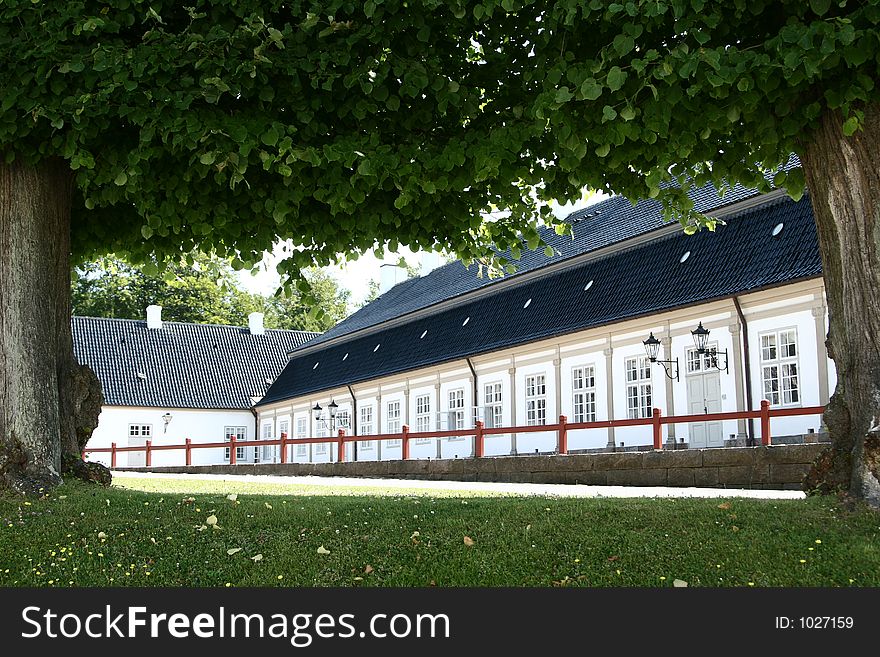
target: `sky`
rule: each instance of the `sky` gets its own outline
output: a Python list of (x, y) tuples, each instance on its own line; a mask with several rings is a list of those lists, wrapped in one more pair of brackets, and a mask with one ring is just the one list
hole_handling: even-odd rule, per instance
[[(377, 258), (370, 252), (361, 256), (358, 260), (337, 266), (323, 268), (338, 281), (341, 287), (350, 290), (349, 309), (352, 311), (362, 304), (367, 295), (370, 281), (379, 279), (381, 264), (386, 263), (396, 263), (401, 256), (411, 265), (419, 266), (422, 258), (422, 253), (415, 253), (404, 246), (396, 253), (387, 252), (384, 258)], [(270, 296), (279, 286), (279, 277), (274, 267), (281, 256), (281, 243), (271, 253), (267, 252), (261, 264), (261, 271), (255, 277), (248, 272), (240, 272), (241, 283), (248, 291)], [(606, 198), (603, 193), (584, 194), (580, 200), (563, 204), (554, 204), (554, 213), (561, 218), (580, 208), (586, 207)]]

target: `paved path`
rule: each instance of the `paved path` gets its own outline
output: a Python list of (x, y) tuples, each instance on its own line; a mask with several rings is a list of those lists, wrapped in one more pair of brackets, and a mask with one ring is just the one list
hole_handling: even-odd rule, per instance
[(427, 480), (297, 476), (189, 474), (123, 472), (114, 471), (112, 476), (120, 478), (138, 478), (216, 480), (293, 485), (382, 489), (389, 492), (398, 489), (415, 489), (457, 491), (483, 491), (503, 494), (575, 497), (680, 497), (723, 498), (736, 497), (766, 499), (801, 499), (806, 496), (802, 491), (743, 489), (694, 488), (614, 486), (590, 486), (586, 485), (472, 482)]

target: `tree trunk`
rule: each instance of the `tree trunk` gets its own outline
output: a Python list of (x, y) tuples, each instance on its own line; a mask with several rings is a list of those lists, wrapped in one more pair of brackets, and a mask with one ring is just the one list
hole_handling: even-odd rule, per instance
[(808, 485), (826, 492), (841, 488), (875, 506), (880, 506), (880, 150), (880, 106), (873, 104), (866, 109), (863, 129), (850, 137), (843, 135), (843, 120), (838, 113), (827, 112), (819, 128), (805, 144), (801, 158), (816, 220), (829, 311), (830, 325), (826, 344), (837, 369), (838, 384), (824, 415), (832, 441), (831, 449), (815, 466), (808, 479)]
[(82, 471), (80, 452), (96, 423), (100, 408), (100, 386), (91, 371), (78, 365), (74, 359), (70, 323), (70, 215), (72, 176), (65, 162), (51, 161), (32, 167), (20, 163), (0, 164), (0, 487), (23, 493), (36, 493), (61, 482), (62, 462)]

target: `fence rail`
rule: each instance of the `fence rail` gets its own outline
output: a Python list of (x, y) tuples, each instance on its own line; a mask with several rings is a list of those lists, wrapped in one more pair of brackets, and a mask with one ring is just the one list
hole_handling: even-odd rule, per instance
[(484, 441), (486, 436), (512, 434), (557, 432), (557, 454), (568, 454), (568, 431), (639, 426), (652, 426), (653, 449), (662, 450), (662, 425), (714, 421), (725, 421), (747, 419), (760, 419), (761, 445), (771, 445), (770, 420), (777, 417), (819, 415), (824, 412), (824, 406), (772, 409), (765, 399), (759, 410), (739, 411), (673, 416), (662, 416), (660, 409), (654, 408), (650, 418), (604, 420), (591, 422), (570, 423), (563, 414), (556, 424), (485, 428), (483, 421), (477, 421), (475, 428), (422, 432), (411, 432), (406, 424), (400, 433), (348, 436), (342, 428), (335, 437), (288, 438), (284, 433), (277, 439), (239, 441), (233, 436), (226, 442), (194, 443), (188, 437), (184, 444), (154, 445), (147, 439), (144, 446), (117, 447), (114, 441), (110, 447), (84, 449), (83, 458), (88, 453), (111, 453), (111, 468), (116, 468), (116, 454), (128, 452), (145, 452), (145, 467), (151, 467), (151, 454), (156, 451), (185, 450), (185, 465), (192, 466), (192, 449), (229, 448), (229, 464), (235, 466), (237, 459), (236, 448), (272, 446), (280, 447), (280, 463), (288, 462), (288, 446), (304, 444), (337, 444), (337, 461), (345, 462), (345, 444), (383, 440), (402, 440), (402, 460), (410, 459), (410, 441), (456, 437), (474, 437), (473, 457), (484, 457)]

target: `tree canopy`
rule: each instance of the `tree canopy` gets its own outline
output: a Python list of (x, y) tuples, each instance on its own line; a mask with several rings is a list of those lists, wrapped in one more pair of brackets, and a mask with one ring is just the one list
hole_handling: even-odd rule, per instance
[[(824, 109), (838, 110), (848, 133), (858, 129), (864, 103), (877, 99), (878, 3), (817, 0), (707, 2), (703, 0), (664, 0), (531, 2), (519, 0), (224, 1), (130, 0), (55, 3), (9, 0), (0, 7), (0, 112), (0, 143), (7, 159), (63, 158), (75, 172), (73, 251), (82, 257), (110, 250), (144, 262), (152, 255), (173, 260), (200, 247), (232, 258), (236, 268), (254, 265), (278, 235), (300, 245), (280, 267), (285, 272), (358, 254), (386, 240), (420, 249), (448, 245), (465, 258), (487, 255), (493, 242), (503, 250), (516, 242), (539, 246), (531, 221), (552, 217), (540, 199), (574, 197), (585, 185), (637, 197), (656, 196), (691, 223), (685, 196), (665, 181), (737, 181), (767, 189), (764, 175), (797, 150)], [(774, 182), (800, 195), (804, 176), (797, 170), (778, 173)], [(495, 208), (512, 208), (508, 218), (481, 223), (480, 213)]]
[(192, 267), (185, 263), (173, 263), (162, 275), (145, 273), (143, 267), (136, 267), (115, 258), (105, 258), (82, 265), (74, 273), (71, 290), (73, 315), (130, 319), (143, 319), (147, 305), (156, 304), (163, 306), (163, 319), (174, 321), (245, 326), (250, 312), (264, 312), (266, 328), (291, 329), (324, 332), (347, 315), (348, 290), (341, 290), (333, 278), (320, 271), (306, 273), (315, 297), (325, 311), (319, 317), (296, 291), (269, 297), (245, 291), (228, 262), (198, 254)]

